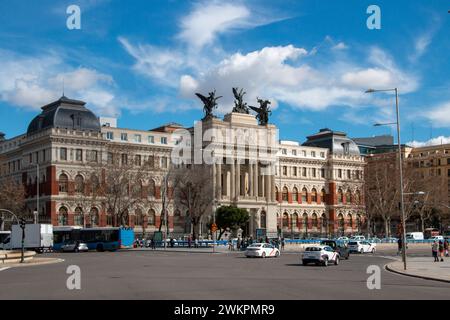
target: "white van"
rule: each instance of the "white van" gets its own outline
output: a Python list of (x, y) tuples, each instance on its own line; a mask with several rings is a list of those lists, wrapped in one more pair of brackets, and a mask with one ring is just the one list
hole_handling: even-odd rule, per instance
[(406, 234), (406, 240), (424, 240), (424, 234), (421, 232), (411, 232)]

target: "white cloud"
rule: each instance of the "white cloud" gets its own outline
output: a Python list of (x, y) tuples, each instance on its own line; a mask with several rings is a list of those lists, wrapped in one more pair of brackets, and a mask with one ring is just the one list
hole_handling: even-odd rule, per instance
[(130, 55), (135, 58), (136, 62), (133, 67), (136, 72), (142, 74), (168, 86), (176, 86), (178, 82), (176, 76), (179, 69), (185, 64), (185, 60), (182, 54), (175, 50), (161, 48), (145, 44), (132, 45), (128, 40), (123, 37), (119, 37), (118, 40)]
[(243, 5), (239, 4), (221, 3), (214, 1), (212, 2), (203, 2), (197, 5), (181, 22), (181, 31), (178, 35), (178, 38), (187, 43), (188, 45), (198, 49), (213, 42), (218, 34), (234, 29), (241, 28), (249, 26), (248, 19), (250, 15), (249, 9)]
[(114, 84), (114, 80), (110, 75), (104, 74), (92, 69), (84, 68), (74, 68), (64, 63), (57, 55), (49, 54), (43, 56), (31, 57), (0, 49), (0, 59), (2, 62), (2, 67), (0, 70), (0, 100), (24, 108), (38, 110), (42, 106), (51, 102), (59, 98), (62, 94), (64, 79), (65, 91), (66, 96), (77, 99), (85, 100), (91, 109), (100, 114), (107, 115), (118, 114), (118, 109), (114, 102), (114, 94), (111, 88)]
[[(450, 125), (450, 101), (438, 105), (430, 108), (429, 109), (429, 110), (422, 113), (423, 117), (428, 119), (435, 127), (449, 127)], [(423, 108), (426, 109), (428, 108)]]
[(195, 90), (206, 93), (216, 88), (219, 94), (225, 96), (220, 102), (223, 113), (232, 109), (233, 99), (231, 92), (231, 87), (242, 87), (246, 89), (248, 102), (253, 104), (257, 96), (284, 102), (295, 108), (319, 111), (334, 106), (346, 106), (355, 107), (366, 106), (371, 103), (383, 108), (383, 100), (372, 95), (363, 94), (364, 89), (375, 86), (380, 87), (400, 86), (404, 92), (409, 92), (417, 88), (417, 81), (415, 77), (404, 72), (397, 68), (392, 60), (382, 51), (376, 48), (371, 50), (368, 61), (365, 66), (353, 62), (344, 64), (341, 60), (332, 60), (326, 65), (314, 65), (314, 61), (305, 62), (302, 58), (308, 56), (306, 49), (289, 46), (268, 47), (245, 54), (236, 53), (218, 62), (216, 66), (201, 74), (191, 75), (183, 75), (180, 85), (180, 92), (182, 96), (192, 98)]
[(417, 148), (417, 147), (434, 146), (444, 144), (450, 144), (450, 137), (440, 136), (438, 136), (438, 137), (430, 139), (430, 140), (422, 142), (420, 141), (416, 141), (408, 142), (407, 145)]
[(339, 43), (333, 46), (332, 49), (335, 50), (343, 50), (348, 49), (348, 46), (343, 42), (339, 42)]

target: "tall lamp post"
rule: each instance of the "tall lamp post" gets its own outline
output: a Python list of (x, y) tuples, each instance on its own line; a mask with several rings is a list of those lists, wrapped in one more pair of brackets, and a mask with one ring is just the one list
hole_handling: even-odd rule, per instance
[(396, 110), (396, 117), (397, 121), (393, 123), (375, 124), (375, 126), (392, 125), (397, 125), (398, 160), (400, 181), (400, 190), (401, 200), (400, 204), (401, 208), (402, 234), (402, 257), (405, 271), (407, 269), (406, 252), (406, 230), (405, 219), (404, 193), (403, 172), (403, 165), (402, 156), (401, 139), (400, 116), (399, 109), (398, 88), (392, 88), (390, 89), (383, 89), (379, 90), (373, 89), (369, 89), (364, 93), (389, 92), (395, 92)]

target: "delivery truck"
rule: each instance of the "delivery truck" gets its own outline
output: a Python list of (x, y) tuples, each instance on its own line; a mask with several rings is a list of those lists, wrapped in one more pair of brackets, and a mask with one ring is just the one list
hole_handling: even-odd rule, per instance
[[(39, 253), (41, 253), (47, 250), (51, 250), (53, 246), (53, 226), (50, 224), (26, 224), (25, 229), (24, 248), (27, 250), (33, 250)], [(20, 249), (22, 245), (22, 228), (16, 224), (12, 225), (11, 236), (11, 249)]]

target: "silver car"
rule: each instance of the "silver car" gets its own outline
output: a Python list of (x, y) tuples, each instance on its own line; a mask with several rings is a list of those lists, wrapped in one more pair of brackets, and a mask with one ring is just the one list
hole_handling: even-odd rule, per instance
[(68, 241), (61, 246), (61, 251), (64, 252), (86, 252), (89, 250), (87, 244), (79, 241)]

